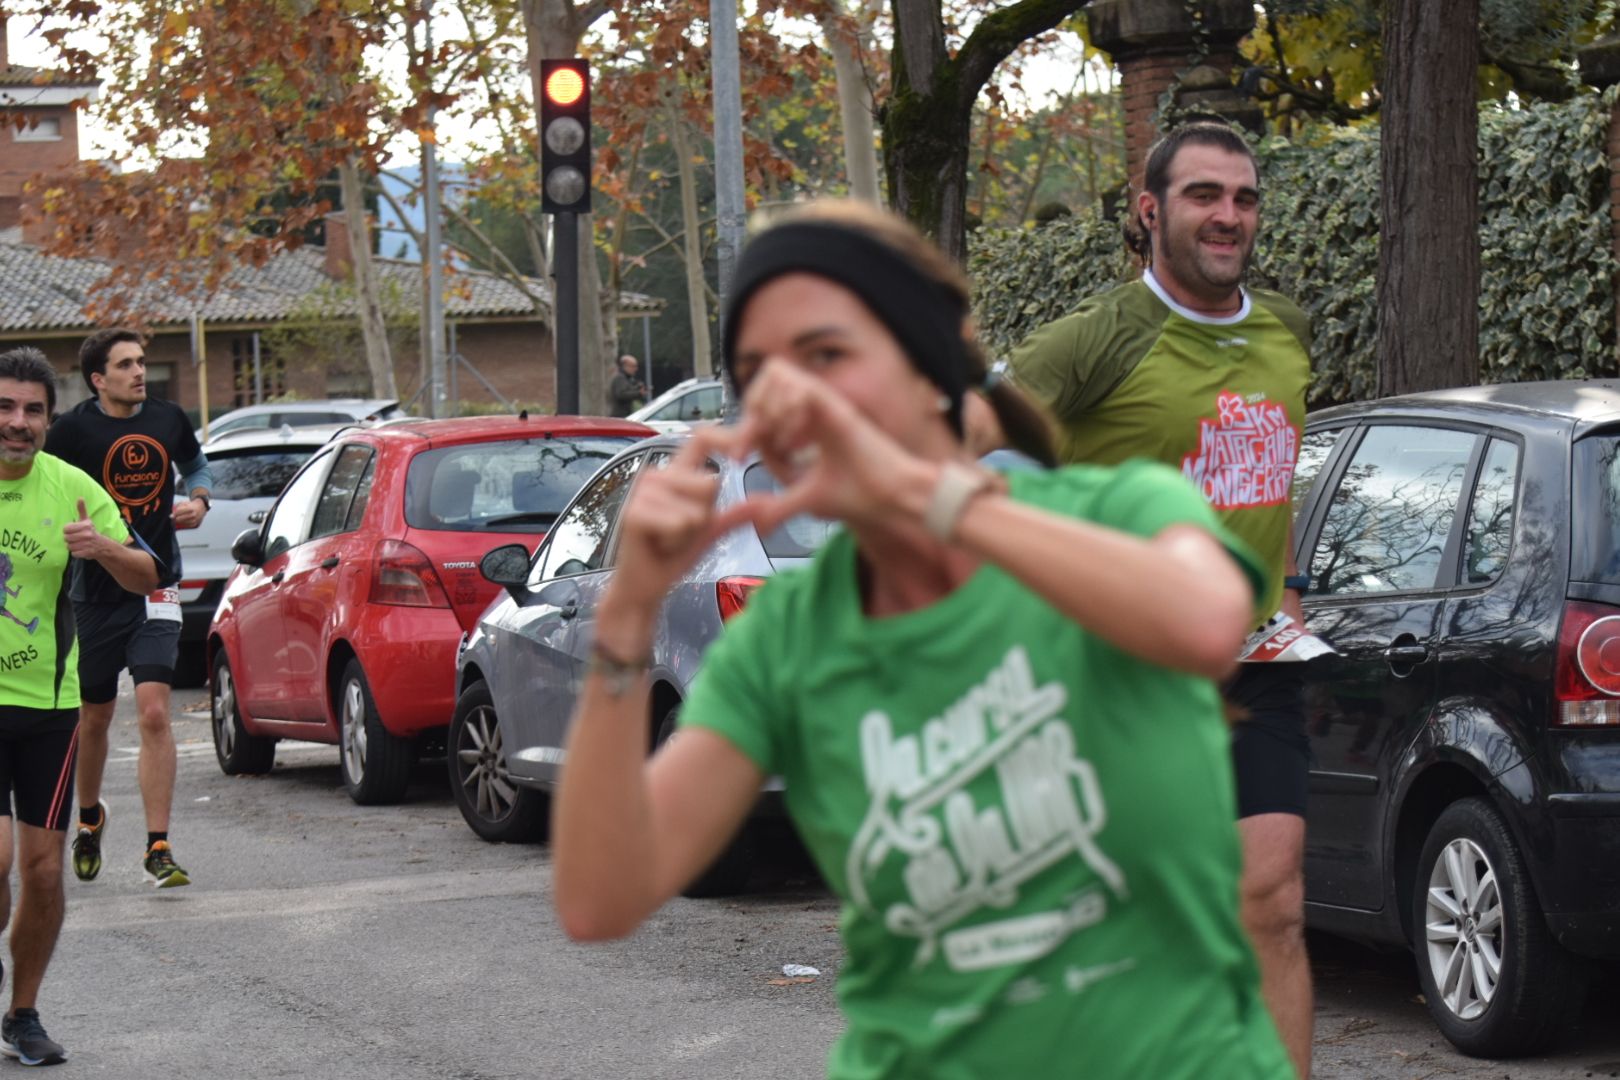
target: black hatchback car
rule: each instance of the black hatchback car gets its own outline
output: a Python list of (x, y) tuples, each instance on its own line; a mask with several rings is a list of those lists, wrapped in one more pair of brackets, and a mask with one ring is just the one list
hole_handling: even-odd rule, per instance
[(1306, 861), (1308, 922), (1317, 928), (1364, 940), (1411, 945), (1430, 1010), (1446, 1037), (1467, 1054), (1502, 1057), (1541, 1048), (1578, 1012), (1585, 960), (1620, 954), (1620, 382), (1575, 381), (1483, 387), (1412, 395), (1313, 413), (1302, 441), (1295, 484), (1297, 557), (1313, 578), (1304, 602), (1308, 625), (1340, 653), (1303, 664), (1312, 766)]

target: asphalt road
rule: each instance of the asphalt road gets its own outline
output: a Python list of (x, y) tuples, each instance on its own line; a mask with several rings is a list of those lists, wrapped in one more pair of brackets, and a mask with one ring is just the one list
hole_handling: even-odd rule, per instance
[[(834, 904), (798, 851), (785, 843), (756, 878), (756, 892), (734, 901), (676, 901), (628, 941), (590, 947), (567, 942), (551, 916), (546, 848), (484, 844), (460, 820), (443, 778), (443, 760), (420, 764), (405, 805), (358, 808), (342, 793), (334, 748), (282, 744), (274, 773), (262, 778), (225, 778), (213, 760), (203, 691), (177, 690), (175, 716), (182, 763), (171, 838), (196, 885), (160, 893), (144, 883), (139, 863), (144, 835), (135, 772), (136, 734), (127, 683), (114, 728), (106, 791), (112, 813), (102, 877), (90, 885), (68, 878), (68, 920), (40, 1002), (47, 1028), (71, 1053), (61, 1075), (144, 1080), (298, 1077), (461, 1080), (504, 1078), (814, 1078), (822, 1075), (825, 1051), (840, 1029), (832, 988), (840, 957)], [(1558, 1053), (1543, 1059), (1491, 1064), (1457, 1056), (1429, 1024), (1409, 958), (1312, 938), (1318, 985), (1316, 1076), (1326, 1079), (1620, 1077), (1620, 1027), (1603, 1014), (1618, 985), (1612, 977), (1596, 991), (1582, 1026)], [(788, 962), (820, 968), (820, 978), (789, 981), (780, 970)]]

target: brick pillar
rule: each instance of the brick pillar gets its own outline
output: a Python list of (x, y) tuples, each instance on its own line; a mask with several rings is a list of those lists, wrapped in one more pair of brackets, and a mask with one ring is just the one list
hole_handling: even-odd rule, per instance
[(1158, 114), (1161, 96), (1175, 83), (1178, 73), (1184, 72), (1177, 104), (1220, 115), (1245, 126), (1258, 127), (1259, 111), (1237, 93), (1230, 80), (1238, 43), (1254, 28), (1254, 5), (1248, 0), (1199, 0), (1208, 39), (1208, 54), (1200, 59), (1194, 25), (1185, 0), (1094, 0), (1085, 10), (1091, 42), (1108, 54), (1121, 75), (1125, 121), (1127, 169), (1132, 193), (1139, 191), (1146, 156), (1160, 133)]
[(1177, 72), (1186, 66), (1187, 58), (1179, 54), (1143, 54), (1117, 61), (1120, 72), (1125, 125), (1126, 159), (1131, 192), (1141, 191), (1142, 172), (1147, 154), (1160, 134), (1157, 120), (1161, 98), (1168, 87), (1173, 84)]
[[(1578, 49), (1578, 61), (1582, 82), (1602, 90), (1620, 83), (1620, 34), (1611, 34)], [(1606, 142), (1606, 150), (1610, 173), (1609, 189), (1610, 201), (1611, 241), (1616, 260), (1620, 263), (1620, 102), (1611, 109)], [(1611, 283), (1611, 291), (1615, 293), (1615, 353), (1620, 357), (1620, 279)]]

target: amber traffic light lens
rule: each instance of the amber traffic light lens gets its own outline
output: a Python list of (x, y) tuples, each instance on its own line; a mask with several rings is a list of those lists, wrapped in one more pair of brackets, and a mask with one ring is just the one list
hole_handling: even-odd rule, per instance
[(545, 85), (545, 93), (549, 100), (558, 105), (565, 106), (575, 104), (585, 93), (585, 82), (581, 72), (571, 68), (558, 68), (549, 75)]

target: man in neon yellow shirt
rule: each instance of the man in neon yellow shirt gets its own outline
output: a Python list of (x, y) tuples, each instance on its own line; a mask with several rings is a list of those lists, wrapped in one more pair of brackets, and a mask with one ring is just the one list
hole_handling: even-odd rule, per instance
[[(1139, 280), (1085, 300), (1075, 312), (1035, 332), (1013, 354), (1010, 367), (1018, 384), (1050, 407), (1060, 423), (1060, 457), (1067, 462), (1113, 464), (1144, 456), (1173, 466), (1206, 497), (1224, 527), (1251, 547), (1265, 563), (1266, 581), (1257, 598), (1259, 621), (1281, 610), (1300, 622), (1299, 588), (1292, 552), (1290, 488), (1303, 426), (1310, 371), (1308, 319), (1282, 295), (1242, 285), (1259, 225), (1260, 187), (1255, 158), (1239, 134), (1219, 122), (1182, 125), (1151, 151), (1137, 205), (1140, 252), (1150, 263)], [(1310, 973), (1303, 940), (1303, 861), (1308, 760), (1301, 682), (1292, 663), (1245, 663), (1225, 693), (1246, 717), (1234, 727), (1233, 752), (1244, 857), (1243, 916), (1260, 961), (1264, 996), (1301, 1078), (1309, 1075), (1312, 1018)]]
[[(21, 881), (11, 933), (11, 1006), (0, 1023), (0, 1052), (27, 1065), (57, 1064), (67, 1057), (62, 1047), (46, 1035), (35, 1002), (61, 927), (64, 912), (63, 851), (72, 797), (79, 701), (76, 626), (68, 597), (70, 557), (97, 563), (127, 590), (142, 594), (157, 586), (157, 565), (150, 554), (133, 545), (114, 502), (91, 476), (40, 450), (55, 403), (55, 372), (38, 349), (18, 348), (0, 354), (0, 555), (4, 558), (2, 606), (9, 617), (0, 620), (0, 816), (17, 818), (14, 843), (10, 821), (0, 832), (0, 883), (9, 878), (15, 854)], [(11, 913), (0, 907), (0, 926)]]

